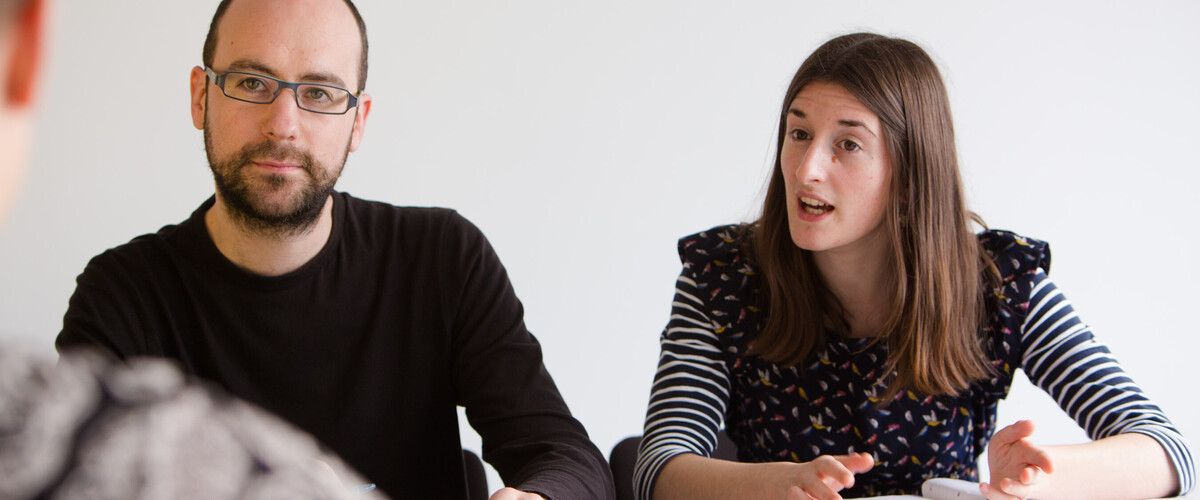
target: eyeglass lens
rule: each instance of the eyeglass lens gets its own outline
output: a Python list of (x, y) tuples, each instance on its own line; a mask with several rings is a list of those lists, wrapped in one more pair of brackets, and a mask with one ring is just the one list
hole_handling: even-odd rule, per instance
[[(259, 103), (270, 103), (275, 97), (281, 84), (275, 80), (252, 74), (231, 72), (226, 75), (223, 90), (229, 97), (245, 101)], [(315, 84), (299, 84), (294, 90), (298, 106), (307, 110), (325, 113), (341, 113), (347, 111), (350, 92), (334, 87)]]

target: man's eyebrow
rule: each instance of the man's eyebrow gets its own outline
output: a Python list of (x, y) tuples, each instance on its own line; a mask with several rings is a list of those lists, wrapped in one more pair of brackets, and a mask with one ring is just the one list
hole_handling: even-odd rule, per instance
[(326, 72), (310, 72), (302, 75), (300, 80), (303, 82), (328, 84), (344, 88), (346, 85), (342, 79), (335, 74)]
[(229, 70), (240, 71), (245, 71), (247, 70), (257, 72), (269, 76), (276, 76), (276, 73), (269, 67), (259, 62), (247, 59), (239, 59), (231, 63), (228, 68)]
[[(851, 127), (859, 127), (865, 130), (873, 136), (878, 137), (876, 133), (866, 126), (864, 122), (856, 120), (844, 119), (838, 120), (839, 125)], [(802, 110), (795, 108), (789, 108), (789, 114), (801, 118), (808, 118)]]
[[(240, 59), (233, 62), (229, 65), (229, 70), (242, 71), (252, 71), (276, 78), (280, 78), (278, 74), (268, 66), (257, 61), (246, 59)], [(318, 83), (334, 85), (340, 87), (346, 86), (343, 80), (335, 74), (326, 72), (311, 72), (301, 75), (300, 82), (307, 83)]]

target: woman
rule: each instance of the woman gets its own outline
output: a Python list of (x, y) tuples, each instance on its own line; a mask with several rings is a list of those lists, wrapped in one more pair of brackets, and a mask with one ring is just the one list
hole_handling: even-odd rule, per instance
[[(809, 498), (916, 493), (925, 477), (951, 477), (978, 480), (977, 459), (989, 441), (990, 481), (979, 486), (984, 497), (997, 500), (1034, 497), (1131, 498), (1171, 495), (1191, 488), (1195, 473), (1186, 442), (1157, 407), (1134, 386), (1104, 346), (1098, 344), (1047, 276), (1051, 256), (1045, 243), (1006, 232), (971, 230), (978, 218), (965, 208), (947, 96), (938, 70), (925, 52), (909, 41), (855, 33), (830, 40), (805, 61), (791, 82), (781, 110), (776, 160), (760, 219), (750, 224), (718, 227), (680, 240), (683, 267), (647, 415), (635, 480), (639, 498)], [(997, 402), (1007, 394), (1016, 368), (1050, 393), (1095, 441), (1077, 446), (1039, 446), (1030, 439), (1034, 424), (1024, 420), (993, 434)], [(721, 420), (738, 448), (739, 463), (709, 459)]]

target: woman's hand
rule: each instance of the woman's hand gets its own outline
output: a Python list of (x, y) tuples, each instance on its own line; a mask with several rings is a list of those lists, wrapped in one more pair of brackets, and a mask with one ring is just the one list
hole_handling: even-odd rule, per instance
[(873, 456), (864, 452), (851, 455), (840, 455), (836, 456), (824, 455), (810, 462), (798, 464), (798, 470), (794, 475), (786, 494), (787, 500), (842, 500), (839, 491), (854, 485), (854, 475), (870, 470), (874, 464)]
[(1039, 486), (1044, 486), (1054, 470), (1054, 465), (1046, 451), (1028, 439), (1033, 434), (1035, 427), (1032, 421), (1021, 420), (997, 432), (991, 440), (988, 455), (990, 474), (990, 482), (981, 484), (980, 490), (988, 500), (1022, 500), (1030, 497)]
[(839, 491), (855, 485), (855, 475), (868, 471), (874, 466), (874, 458), (866, 453), (821, 456), (810, 462), (801, 463), (789, 462), (741, 463), (703, 457), (694, 454), (687, 453), (674, 456), (663, 468), (654, 487), (653, 496), (654, 500), (705, 500), (709, 499), (750, 498), (764, 500), (842, 500)]

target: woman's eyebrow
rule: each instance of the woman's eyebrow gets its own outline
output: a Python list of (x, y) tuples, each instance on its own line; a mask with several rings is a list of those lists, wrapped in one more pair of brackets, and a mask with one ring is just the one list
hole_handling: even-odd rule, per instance
[[(859, 127), (866, 131), (875, 137), (879, 137), (876, 133), (866, 126), (864, 122), (858, 120), (844, 119), (838, 120), (839, 125), (851, 127)], [(789, 108), (789, 114), (797, 117), (806, 119), (807, 117), (803, 111), (797, 108)]]
[(857, 120), (841, 119), (837, 121), (840, 125), (852, 127), (860, 127), (865, 130), (873, 136), (877, 136), (874, 131), (867, 127), (863, 122)]

